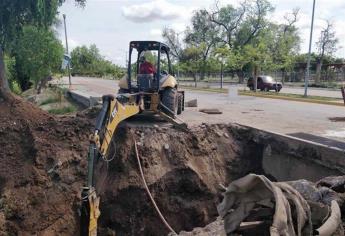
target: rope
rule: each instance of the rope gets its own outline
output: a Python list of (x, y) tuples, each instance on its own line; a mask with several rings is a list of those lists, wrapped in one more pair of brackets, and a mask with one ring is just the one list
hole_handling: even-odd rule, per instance
[(175, 235), (177, 235), (177, 234), (168, 223), (165, 219), (158, 207), (152, 195), (151, 194), (146, 182), (142, 168), (138, 152), (137, 145), (136, 141), (135, 141), (134, 137), (133, 137), (135, 149), (136, 156), (140, 172), (141, 176), (142, 179), (146, 190), (148, 195), (149, 195), (151, 201), (154, 206), (154, 207), (162, 221), (169, 230)]

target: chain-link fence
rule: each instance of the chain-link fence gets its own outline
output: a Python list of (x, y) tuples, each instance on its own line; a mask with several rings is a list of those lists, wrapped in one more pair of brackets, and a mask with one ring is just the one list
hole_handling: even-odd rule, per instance
[[(288, 72), (277, 71), (273, 72), (263, 72), (259, 74), (264, 75), (268, 75), (273, 77), (276, 81), (284, 83), (300, 83), (304, 82), (306, 75), (306, 71), (296, 71)], [(175, 75), (181, 82), (209, 82), (220, 83), (221, 79), (221, 73), (206, 73), (203, 75), (200, 73), (181, 73), (181, 72)], [(345, 83), (345, 68), (344, 70), (332, 71), (330, 70), (321, 72), (320, 79), (319, 81), (325, 83)], [(244, 73), (228, 72), (224, 72), (223, 75), (223, 81), (226, 83), (240, 83), (238, 82), (246, 83), (247, 79), (253, 75), (250, 73)], [(316, 72), (311, 72), (309, 80), (311, 84), (315, 82), (316, 76)]]

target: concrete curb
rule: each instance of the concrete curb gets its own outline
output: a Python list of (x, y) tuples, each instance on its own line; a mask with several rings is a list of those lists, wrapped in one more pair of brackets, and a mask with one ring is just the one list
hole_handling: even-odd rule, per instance
[(344, 107), (344, 105), (341, 101), (339, 102), (326, 101), (313, 99), (303, 98), (299, 98), (287, 97), (271, 95), (258, 94), (254, 94), (242, 91), (238, 91), (239, 96), (240, 95), (258, 97), (267, 98), (285, 100), (301, 102), (305, 102), (319, 104), (327, 105), (340, 106)]
[(79, 104), (80, 104), (86, 107), (91, 107), (96, 105), (101, 104), (102, 100), (102, 98), (96, 95), (94, 96), (90, 96), (82, 92), (73, 90), (69, 90), (67, 93), (71, 98)]
[[(240, 127), (245, 127), (251, 130), (255, 130), (254, 134), (255, 140), (265, 140), (261, 143), (265, 143), (263, 162), (263, 167), (268, 166), (274, 176), (281, 176), (282, 178), (277, 180), (287, 179), (289, 172), (297, 174), (299, 176), (294, 176), (295, 179), (306, 179), (314, 181), (327, 176), (331, 173), (336, 174), (345, 174), (345, 150), (337, 147), (326, 145), (312, 141), (295, 137), (288, 134), (283, 134), (237, 124)], [(291, 166), (295, 165), (295, 168), (285, 168), (288, 162)], [(282, 153), (288, 154), (282, 156)]]

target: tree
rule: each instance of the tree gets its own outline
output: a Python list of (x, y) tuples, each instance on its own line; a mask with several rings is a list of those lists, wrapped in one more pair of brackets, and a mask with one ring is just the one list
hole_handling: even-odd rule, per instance
[(38, 27), (30, 26), (25, 26), (21, 35), (18, 39), (17, 43), (17, 47), (14, 49), (16, 57), (16, 64), (21, 65), (22, 73), (28, 76), (33, 83), (38, 94), (39, 92), (40, 94), (42, 86), (48, 77), (54, 72), (60, 71), (61, 63), (61, 58), (63, 58), (64, 49), (59, 39), (57, 39), (52, 30), (46, 30), (43, 28), (39, 29)]
[(201, 74), (201, 79), (204, 78), (207, 59), (212, 47), (214, 47), (219, 40), (218, 35), (218, 29), (217, 25), (210, 21), (206, 10), (200, 10), (195, 12), (192, 18), (192, 28), (187, 27), (186, 34), (185, 42), (193, 47), (201, 49), (201, 61), (202, 61), (200, 70)]
[(197, 79), (196, 75), (199, 70), (201, 62), (200, 63), (201, 59), (202, 51), (200, 48), (192, 46), (186, 48), (182, 51), (181, 58), (181, 62), (179, 66), (182, 70), (188, 73), (191, 73), (195, 83), (195, 88), (197, 85)]
[(100, 53), (96, 45), (93, 44), (89, 47), (85, 46), (81, 46), (77, 47), (71, 52), (71, 56), (72, 74), (91, 76), (100, 76), (111, 75), (117, 78), (123, 77), (124, 72), (122, 69), (104, 58)]
[[(58, 6), (59, 6), (66, 0), (24, 0), (26, 1), (18, 0), (1, 0), (0, 3), (0, 96), (5, 98), (10, 96), (8, 82), (5, 75), (4, 52), (11, 52), (11, 46), (15, 44), (25, 25), (34, 25), (40, 27), (48, 27), (53, 24), (56, 18)], [(79, 4), (83, 6), (86, 0), (75, 0)]]
[(209, 18), (212, 22), (219, 26), (221, 30), (221, 36), (220, 41), (228, 45), (230, 49), (234, 47), (234, 42), (237, 32), (245, 17), (246, 9), (247, 11), (248, 4), (245, 2), (240, 3), (240, 7), (236, 8), (231, 5), (230, 4), (224, 7), (220, 8), (218, 6), (218, 2), (216, 2), (215, 7), (216, 5), (216, 10), (212, 12), (208, 12)]
[(260, 32), (267, 26), (267, 20), (266, 18), (269, 12), (273, 11), (273, 8), (270, 3), (266, 0), (255, 0), (248, 8), (246, 16), (244, 20), (240, 26), (238, 32), (236, 36), (236, 45), (241, 47), (250, 44), (252, 40), (259, 36)]
[(244, 1), (236, 8), (230, 4), (224, 7), (220, 8), (218, 6), (218, 2), (216, 2), (216, 10), (208, 13), (210, 20), (220, 27), (222, 36), (221, 41), (226, 44), (231, 48), (244, 46), (246, 45), (259, 34), (261, 29), (265, 27), (267, 22), (266, 17), (269, 12), (273, 10), (271, 4), (266, 0), (257, 0), (253, 1)]
[[(285, 72), (293, 69), (294, 63), (294, 59), (299, 50), (300, 40), (297, 27), (295, 25), (296, 21), (297, 23), (299, 9), (294, 9), (291, 14), (290, 12), (284, 16), (285, 22), (278, 24), (270, 22), (267, 23), (267, 27), (264, 28), (258, 36), (257, 39), (261, 40), (266, 46), (267, 52), (270, 56), (270, 60), (266, 62), (264, 66), (267, 70), (274, 71), (280, 71), (284, 74)], [(284, 82), (284, 80), (281, 81)]]
[(175, 59), (179, 60), (181, 59), (182, 49), (183, 51), (182, 43), (179, 37), (179, 34), (181, 33), (178, 33), (174, 30), (170, 28), (165, 27), (163, 30), (162, 36), (165, 42), (171, 49), (170, 53)]
[[(218, 6), (218, 2), (216, 2), (216, 9), (208, 13), (210, 21), (219, 26), (220, 30), (220, 38), (219, 42), (228, 46), (231, 53), (229, 56), (239, 55), (239, 59), (246, 59), (240, 56), (241, 52), (247, 45), (251, 45), (253, 42), (267, 26), (267, 20), (266, 18), (269, 12), (273, 10), (271, 4), (266, 0), (256, 0), (254, 1), (244, 1), (237, 8), (229, 4), (227, 6), (219, 8)], [(243, 67), (246, 62), (236, 60), (237, 74), (239, 78), (239, 82), (242, 83), (244, 79)]]
[(333, 25), (328, 19), (326, 22), (326, 27), (321, 31), (321, 35), (317, 43), (316, 43), (319, 53), (319, 55), (317, 59), (317, 63), (316, 74), (315, 83), (319, 83), (320, 82), (322, 63), (322, 61), (325, 55), (330, 56), (337, 50), (338, 38), (336, 38), (335, 33), (335, 29), (334, 31)]

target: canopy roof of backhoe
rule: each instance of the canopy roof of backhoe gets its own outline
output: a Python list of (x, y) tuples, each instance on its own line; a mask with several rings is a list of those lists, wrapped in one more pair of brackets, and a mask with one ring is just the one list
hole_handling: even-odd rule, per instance
[(138, 51), (151, 50), (158, 50), (160, 44), (161, 50), (163, 50), (169, 52), (170, 48), (165, 44), (157, 41), (131, 41), (130, 43), (130, 47), (133, 48), (137, 49)]

